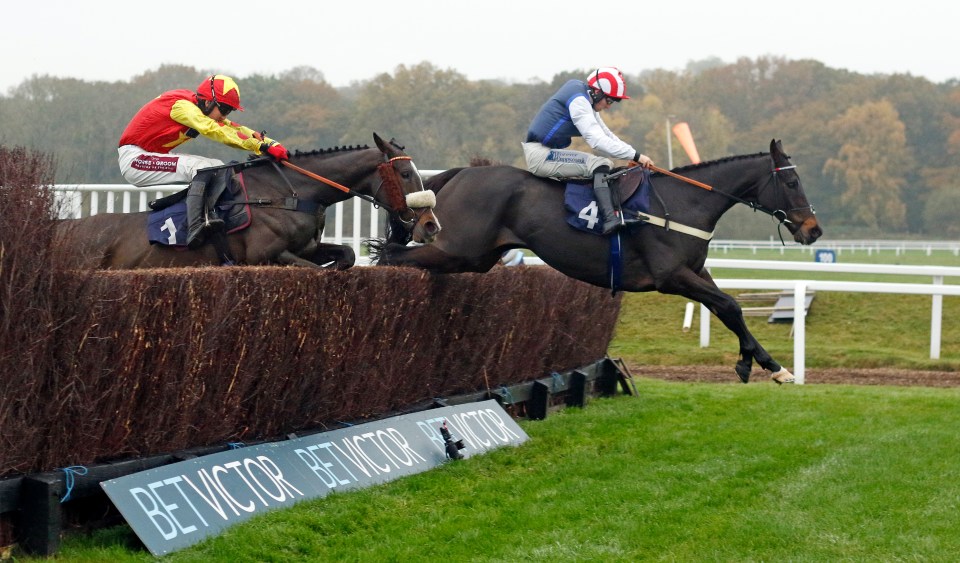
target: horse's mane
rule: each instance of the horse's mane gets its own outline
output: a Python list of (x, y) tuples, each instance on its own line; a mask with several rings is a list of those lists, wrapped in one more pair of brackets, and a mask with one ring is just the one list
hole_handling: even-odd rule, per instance
[(354, 146), (336, 146), (329, 148), (313, 149), (315, 150), (305, 151), (295, 150), (293, 156), (295, 157), (306, 156), (329, 155), (338, 153), (362, 150), (366, 150), (370, 147), (366, 145), (360, 145)]
[[(295, 150), (292, 156), (306, 156), (329, 155), (344, 152), (349, 152), (353, 151), (366, 150), (370, 148), (368, 145), (346, 145), (342, 146), (336, 146), (329, 148), (313, 149), (315, 150), (305, 151)], [(405, 147), (396, 142), (396, 140), (391, 138), (388, 142), (389, 144), (398, 150), (404, 151)]]
[(687, 165), (673, 170), (676, 172), (681, 172), (700, 169), (725, 163), (733, 161), (758, 158), (758, 157), (769, 156), (769, 153), (762, 152), (753, 154), (730, 156), (710, 161)]
[[(324, 148), (305, 151), (296, 150), (290, 155), (293, 158), (312, 156), (330, 156), (349, 152), (369, 149), (367, 145), (359, 146), (337, 146), (329, 148)], [(233, 160), (230, 164), (236, 164), (241, 169), (252, 167), (259, 167), (275, 161), (272, 157), (265, 155), (258, 156), (249, 154), (246, 162), (240, 164)]]

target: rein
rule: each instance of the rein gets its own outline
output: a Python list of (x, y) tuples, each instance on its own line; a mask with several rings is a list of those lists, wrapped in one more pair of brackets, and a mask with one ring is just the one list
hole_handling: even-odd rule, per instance
[[(781, 226), (788, 223), (793, 224), (787, 217), (788, 212), (803, 209), (809, 209), (813, 212), (813, 206), (809, 205), (805, 207), (788, 209), (785, 211), (781, 209), (771, 210), (759, 204), (759, 202), (750, 202), (728, 193), (715, 190), (709, 185), (652, 165), (649, 168), (654, 171), (669, 176), (687, 183), (724, 196), (739, 203), (741, 203), (752, 209), (769, 215), (778, 221), (778, 235), (783, 245), (786, 245), (782, 235)], [(766, 183), (758, 189), (758, 193), (772, 181), (775, 182), (775, 186), (779, 186), (779, 177), (778, 173), (783, 170), (795, 169), (797, 165), (788, 165), (790, 166), (777, 167), (772, 169), (770, 178), (768, 177)]]
[(650, 165), (649, 168), (654, 171), (674, 178), (685, 182), (695, 186), (700, 187), (709, 191), (713, 191), (713, 187), (687, 177), (674, 173), (671, 171), (658, 167), (654, 165)]
[(336, 182), (302, 168), (293, 164), (287, 160), (280, 161), (285, 166), (294, 170), (306, 176), (326, 184), (346, 193), (353, 193), (350, 189)]
[[(375, 205), (382, 205), (375, 198), (357, 192), (336, 182), (302, 168), (291, 163), (287, 160), (281, 161), (283, 165), (301, 174), (330, 186), (343, 192), (370, 202)], [(395, 212), (391, 207), (384, 205), (385, 208)], [(291, 188), (295, 197), (297, 196), (296, 192)]]
[[(355, 197), (368, 201), (376, 207), (382, 207), (388, 211), (400, 216), (402, 211), (408, 210), (413, 211), (406, 202), (402, 202), (403, 208), (398, 210), (393, 206), (378, 201), (375, 197), (360, 193), (334, 181), (293, 164), (287, 160), (280, 161), (280, 163), (294, 171)], [(293, 198), (286, 198), (282, 205), (273, 205), (273, 201), (268, 199), (260, 199), (235, 202), (235, 204), (247, 204), (264, 207), (270, 207), (294, 211), (300, 211), (308, 213), (315, 213), (314, 206), (299, 202), (298, 194), (275, 160), (269, 159), (274, 168), (284, 181), (291, 192)], [(387, 178), (385, 178), (385, 167), (390, 167), (392, 172), (392, 163), (396, 160), (413, 160), (408, 156), (397, 156), (389, 159), (377, 168), (382, 182), (374, 194), (379, 192)], [(395, 177), (389, 179), (399, 187), (399, 183)], [(250, 162), (257, 162), (265, 159), (256, 159)], [(415, 218), (420, 215), (414, 211)], [(410, 222), (401, 219), (405, 224)]]

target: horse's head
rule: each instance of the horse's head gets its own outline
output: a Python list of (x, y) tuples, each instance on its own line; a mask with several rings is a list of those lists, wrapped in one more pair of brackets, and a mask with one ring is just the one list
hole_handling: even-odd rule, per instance
[(395, 231), (398, 227), (411, 234), (414, 241), (420, 243), (429, 243), (433, 241), (441, 228), (439, 221), (432, 211), (436, 201), (434, 192), (425, 189), (420, 175), (412, 159), (403, 152), (402, 148), (393, 141), (387, 142), (374, 132), (374, 141), (384, 156), (384, 161), (378, 168), (388, 205), (392, 208), (391, 217), (391, 229)]
[(813, 243), (823, 234), (812, 206), (805, 195), (796, 167), (790, 161), (790, 157), (783, 152), (781, 141), (771, 139), (770, 154), (772, 162), (772, 178), (758, 189), (757, 200), (760, 205), (772, 211), (774, 217), (787, 227), (796, 242), (808, 245)]

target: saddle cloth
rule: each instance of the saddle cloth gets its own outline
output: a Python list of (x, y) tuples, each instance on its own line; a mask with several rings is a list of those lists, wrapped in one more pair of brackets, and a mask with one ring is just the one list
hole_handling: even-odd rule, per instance
[[(565, 207), (567, 211), (567, 222), (573, 227), (580, 230), (602, 236), (602, 221), (593, 191), (592, 185), (571, 182), (566, 184), (565, 193)], [(622, 209), (642, 213), (649, 211), (650, 203), (650, 193), (652, 189), (649, 170), (642, 170), (642, 175), (632, 172), (620, 177), (619, 185), (612, 186), (615, 196), (620, 200)]]
[[(186, 204), (185, 199), (188, 188), (150, 204), (154, 210), (148, 215), (147, 230), (149, 243), (169, 246), (186, 247), (188, 230)], [(218, 198), (213, 210), (225, 223), (226, 232), (230, 234), (247, 228), (251, 221), (250, 207), (242, 173), (237, 173), (230, 176), (226, 187)]]

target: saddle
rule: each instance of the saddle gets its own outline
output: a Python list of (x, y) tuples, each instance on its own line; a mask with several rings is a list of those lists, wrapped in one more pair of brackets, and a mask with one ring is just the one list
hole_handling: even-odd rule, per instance
[[(568, 213), (566, 222), (576, 229), (602, 236), (602, 221), (593, 191), (592, 180), (568, 181), (565, 190), (565, 207)], [(615, 200), (621, 209), (637, 213), (649, 212), (651, 187), (650, 171), (637, 167), (620, 176), (610, 184)]]
[[(217, 171), (207, 188), (208, 197), (217, 199), (212, 211), (225, 221), (225, 232), (229, 234), (245, 229), (250, 225), (251, 219), (250, 207), (242, 172), (235, 172), (231, 164)], [(185, 248), (188, 229), (186, 204), (185, 200), (189, 187), (148, 203), (152, 211), (148, 216), (147, 229), (149, 243)]]
[[(642, 173), (637, 173), (632, 169), (630, 169), (617, 178), (611, 181), (611, 187), (618, 204), (623, 205), (635, 195), (638, 190), (645, 183), (649, 186), (649, 171), (641, 169)], [(627, 170), (626, 168), (620, 167), (612, 171), (613, 174)]]

